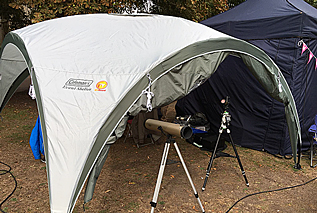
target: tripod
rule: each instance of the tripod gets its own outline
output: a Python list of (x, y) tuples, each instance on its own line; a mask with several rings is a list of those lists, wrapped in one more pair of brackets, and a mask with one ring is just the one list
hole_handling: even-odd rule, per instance
[(167, 135), (167, 140), (166, 140), (163, 153), (160, 167), (157, 180), (155, 189), (152, 201), (150, 202), (151, 206), (151, 213), (154, 213), (154, 209), (156, 206), (161, 183), (162, 181), (163, 175), (167, 160), (168, 154), (170, 147), (171, 142), (174, 146), (177, 153), (179, 157), (186, 174), (194, 192), (195, 197), (196, 197), (200, 207), (203, 213), (205, 212), (204, 208), (200, 200), (197, 192), (194, 185), (192, 180), (185, 163), (183, 159), (180, 151), (175, 140), (176, 139), (173, 139), (171, 135)]
[[(212, 156), (211, 157), (206, 171), (206, 175), (202, 189), (203, 192), (205, 190), (208, 179), (212, 165), (213, 161), (216, 156), (217, 149), (220, 138), (224, 130), (228, 133), (230, 141), (231, 144), (235, 153), (235, 158), (237, 158), (238, 162), (247, 186), (249, 187), (249, 184), (244, 170), (242, 164), (235, 146), (233, 142), (233, 140), (231, 136), (229, 127), (231, 119), (231, 116), (227, 110), (228, 106), (226, 107), (223, 113), (222, 112), (222, 117), (221, 124), (219, 129), (219, 133)], [(227, 105), (230, 103), (227, 100)]]

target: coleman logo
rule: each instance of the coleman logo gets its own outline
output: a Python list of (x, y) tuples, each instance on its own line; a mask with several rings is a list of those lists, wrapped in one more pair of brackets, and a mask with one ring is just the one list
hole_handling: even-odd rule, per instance
[(63, 87), (65, 89), (77, 90), (84, 91), (91, 91), (92, 89), (90, 88), (91, 84), (92, 86), (93, 80), (81, 79), (74, 79), (72, 78), (68, 80)]
[(66, 82), (65, 86), (69, 86), (82, 87), (89, 87), (93, 82), (92, 80), (78, 79), (70, 79)]
[(106, 91), (106, 86), (107, 88), (108, 84), (106, 81), (99, 81), (96, 85), (96, 87), (95, 91)]

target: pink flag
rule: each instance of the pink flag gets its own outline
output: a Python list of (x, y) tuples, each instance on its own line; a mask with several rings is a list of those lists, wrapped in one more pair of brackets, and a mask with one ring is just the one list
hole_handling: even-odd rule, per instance
[(301, 54), (303, 54), (305, 51), (306, 50), (308, 49), (307, 45), (303, 42), (302, 50)]
[(308, 64), (314, 56), (312, 52), (310, 52), (309, 57), (309, 59), (307, 63)]
[(317, 68), (317, 58), (314, 60), (316, 60), (315, 67), (315, 71)]

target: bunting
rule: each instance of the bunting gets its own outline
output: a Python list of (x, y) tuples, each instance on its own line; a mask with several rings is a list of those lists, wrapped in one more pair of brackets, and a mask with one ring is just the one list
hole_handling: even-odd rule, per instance
[(312, 59), (314, 58), (315, 60), (315, 71), (317, 68), (317, 58), (309, 48), (304, 42), (305, 41), (301, 40), (298, 42), (298, 46), (302, 46), (301, 56), (307, 49), (309, 52), (309, 56), (307, 64), (309, 64)]

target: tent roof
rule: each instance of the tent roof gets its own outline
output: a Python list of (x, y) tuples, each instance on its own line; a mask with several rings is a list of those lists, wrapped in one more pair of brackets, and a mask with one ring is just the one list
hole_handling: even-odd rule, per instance
[(30, 73), (35, 89), (37, 103), (41, 120), (47, 164), (51, 212), (71, 212), (82, 188), (104, 145), (114, 140), (121, 135), (114, 131), (123, 125), (121, 121), (128, 111), (136, 113), (146, 109), (147, 97), (143, 91), (150, 88), (154, 94), (152, 102), (154, 108), (175, 100), (187, 94), (193, 89), (209, 78), (228, 54), (234, 54), (241, 57), (266, 90), (271, 96), (284, 103), (292, 135), (293, 146), (295, 150), (300, 128), (295, 103), (287, 84), (276, 65), (264, 52), (248, 43), (223, 34), (203, 25), (179, 18), (154, 15), (125, 16), (101, 14), (74, 16), (51, 20), (29, 26), (9, 33), (3, 42), (0, 51), (0, 112), (17, 87)]
[[(85, 15), (73, 16), (46, 21), (36, 24), (14, 31), (25, 43), (27, 49), (34, 67), (48, 68), (52, 70), (69, 71), (80, 73), (98, 74), (115, 72), (115, 74), (135, 74), (146, 71), (152, 66), (160, 61), (168, 55), (192, 43), (209, 38), (225, 37), (226, 35), (214, 31), (210, 33), (209, 29), (200, 26), (194, 23), (183, 20), (171, 18), (162, 18), (162, 16), (142, 15), (135, 16), (113, 15), (107, 15), (106, 20), (104, 14), (96, 14), (92, 15)], [(190, 30), (196, 31), (196, 33), (186, 33)], [(184, 31), (176, 36), (176, 32)], [(174, 35), (165, 32), (174, 32)], [(129, 51), (125, 51), (128, 47)]]
[(317, 10), (306, 2), (301, 0), (248, 0), (225, 12), (206, 20), (202, 21), (201, 23), (210, 27), (214, 27), (220, 31), (244, 40), (251, 39), (257, 39), (289, 37), (310, 37), (317, 38)]

